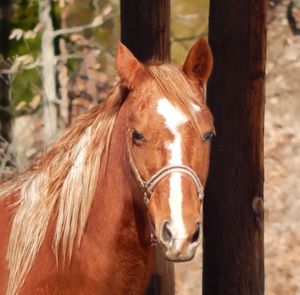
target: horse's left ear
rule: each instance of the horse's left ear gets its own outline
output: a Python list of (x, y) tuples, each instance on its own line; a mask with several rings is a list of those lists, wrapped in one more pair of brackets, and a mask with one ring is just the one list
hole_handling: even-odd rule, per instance
[(212, 53), (209, 45), (207, 41), (203, 39), (199, 39), (190, 50), (184, 64), (182, 68), (184, 72), (190, 79), (195, 80), (200, 80), (204, 82), (208, 80), (212, 70), (213, 60)]
[(143, 64), (139, 62), (129, 49), (124, 45), (120, 42), (119, 43), (117, 47), (117, 52), (115, 66), (121, 80), (121, 84), (126, 87), (130, 89), (134, 87), (137, 83), (139, 81), (146, 75), (147, 75), (147, 71)]

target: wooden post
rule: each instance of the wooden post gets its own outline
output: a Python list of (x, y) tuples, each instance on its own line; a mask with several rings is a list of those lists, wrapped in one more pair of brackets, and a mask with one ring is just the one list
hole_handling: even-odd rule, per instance
[(206, 189), (206, 194), (204, 208), (204, 262), (203, 295), (264, 295), (263, 226), (263, 183), (264, 179), (263, 162), (263, 129), (265, 94), (264, 88), (265, 76), (266, 46), (266, 14), (267, 0), (211, 0), (210, 7), (209, 41), (212, 47), (215, 62), (213, 73), (208, 85), (208, 104), (214, 115), (217, 135), (212, 147), (210, 173)]
[(121, 0), (121, 40), (134, 54), (139, 60), (144, 62), (153, 59), (161, 61), (170, 61), (170, 0)]
[[(170, 60), (170, 0), (121, 0), (121, 40), (134, 54), (140, 61), (145, 62), (152, 60), (167, 62)], [(152, 276), (152, 278), (146, 293), (148, 295), (171, 295), (175, 294), (174, 285), (174, 268), (173, 263), (167, 262), (163, 254), (158, 248), (156, 254), (156, 269)]]

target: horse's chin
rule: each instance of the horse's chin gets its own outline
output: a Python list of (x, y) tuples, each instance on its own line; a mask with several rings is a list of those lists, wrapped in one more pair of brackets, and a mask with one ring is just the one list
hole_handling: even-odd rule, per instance
[(195, 254), (189, 257), (181, 257), (177, 258), (179, 257), (173, 258), (173, 257), (171, 258), (166, 256), (166, 260), (172, 262), (188, 262), (194, 259), (195, 255)]
[(188, 253), (181, 254), (173, 253), (174, 252), (167, 250), (169, 249), (164, 249), (164, 255), (167, 261), (174, 262), (186, 262), (190, 261), (194, 258), (196, 253), (196, 249), (192, 249), (194, 250), (188, 252)]
[(172, 257), (165, 255), (166, 259), (167, 260), (171, 262), (187, 262), (193, 260), (194, 256), (195, 258), (195, 252), (194, 254), (185, 256)]

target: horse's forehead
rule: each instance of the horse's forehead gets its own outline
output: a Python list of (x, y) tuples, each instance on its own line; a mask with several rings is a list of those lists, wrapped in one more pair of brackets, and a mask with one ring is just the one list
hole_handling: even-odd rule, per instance
[(178, 127), (186, 123), (188, 120), (187, 116), (180, 110), (173, 105), (167, 98), (163, 97), (159, 99), (158, 100), (157, 105), (156, 110), (157, 108), (157, 113), (162, 116), (168, 129), (169, 129), (174, 132), (175, 131), (177, 132)]

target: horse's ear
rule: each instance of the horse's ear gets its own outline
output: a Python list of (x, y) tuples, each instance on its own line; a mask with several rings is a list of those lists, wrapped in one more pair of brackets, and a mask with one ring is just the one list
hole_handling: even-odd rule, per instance
[(132, 88), (147, 74), (147, 71), (143, 64), (139, 62), (129, 49), (123, 44), (120, 41), (117, 47), (117, 52), (115, 66), (121, 80), (121, 84), (126, 87), (131, 89)]
[(213, 60), (212, 53), (209, 45), (207, 41), (203, 39), (199, 39), (190, 50), (183, 66), (183, 70), (186, 75), (191, 79), (196, 80), (207, 81), (210, 75), (212, 70)]

